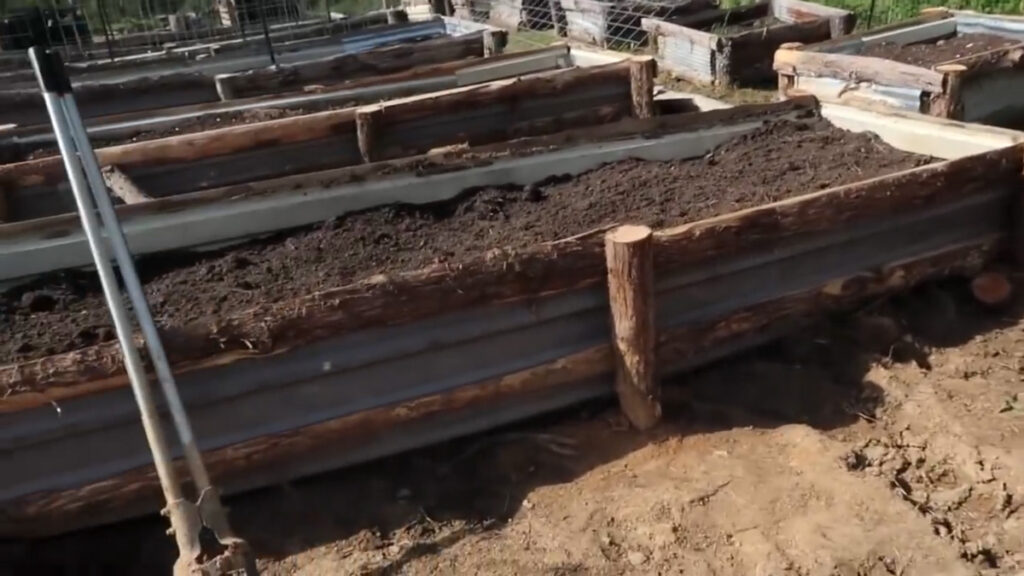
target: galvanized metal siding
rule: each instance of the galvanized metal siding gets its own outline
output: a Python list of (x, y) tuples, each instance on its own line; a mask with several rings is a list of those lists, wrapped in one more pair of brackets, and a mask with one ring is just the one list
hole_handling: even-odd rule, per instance
[(801, 76), (796, 76), (794, 87), (827, 101), (848, 103), (853, 104), (866, 101), (876, 104), (881, 104), (892, 109), (910, 112), (920, 112), (922, 90), (888, 86), (865, 82), (854, 82), (833, 78)]
[(989, 74), (971, 79), (963, 85), (960, 96), (963, 107), (963, 120), (969, 122), (982, 122), (987, 124), (1019, 127), (1021, 119), (1024, 118), (1024, 71), (1017, 69), (995, 70)]
[(991, 34), (1009, 37), (1024, 41), (1024, 18), (1005, 17), (966, 12), (954, 12), (958, 34), (978, 33), (985, 34)]
[(359, 53), (385, 46), (439, 37), (446, 35), (446, 24), (440, 20), (430, 20), (395, 29), (372, 32), (342, 39), (339, 43), (338, 54), (351, 53)]
[(592, 0), (562, 0), (562, 6), (565, 12), (566, 22), (566, 31), (568, 38), (600, 46), (604, 46), (606, 40), (608, 12), (611, 4)]
[(655, 40), (657, 44), (657, 53), (667, 68), (688, 79), (709, 83), (715, 81), (715, 52), (706, 46), (696, 43), (689, 39), (677, 36), (663, 35), (657, 35)]

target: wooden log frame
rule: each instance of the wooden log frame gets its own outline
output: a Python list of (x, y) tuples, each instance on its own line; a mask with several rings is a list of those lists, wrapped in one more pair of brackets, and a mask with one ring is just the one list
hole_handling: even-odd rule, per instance
[[(202, 113), (214, 113), (226, 107), (265, 103), (270, 107), (273, 102), (288, 97), (315, 92), (321, 94), (388, 84), (392, 84), (456, 74), (465, 69), (486, 65), (498, 65), (511, 60), (551, 53), (552, 50), (563, 50), (567, 59), (569, 52), (569, 46), (562, 44), (555, 44), (544, 48), (526, 51), (499, 54), (489, 58), (475, 57), (432, 65), (420, 66), (401, 72), (373, 77), (342, 81), (328, 86), (302, 86), (300, 90), (237, 99), (226, 102), (214, 102), (168, 108), (104, 116), (93, 118), (89, 125), (102, 125), (136, 121), (152, 118), (155, 114), (164, 115), (194, 115)], [(47, 124), (42, 125), (18, 126), (3, 132), (3, 136), (22, 137), (51, 132), (52, 128)], [(0, 164), (4, 163), (2, 149), (0, 149)]]
[[(364, 134), (370, 125), (364, 120), (367, 115), (379, 115), (380, 119), (372, 124), (374, 130), (383, 135), (400, 129), (403, 124), (418, 119), (453, 113), (479, 106), (502, 103), (511, 105), (524, 99), (570, 93), (590, 86), (622, 83), (623, 93), (621, 104), (581, 110), (563, 116), (537, 119), (526, 123), (504, 125), (496, 132), (478, 135), (468, 143), (473, 145), (551, 133), (575, 127), (612, 122), (629, 115), (631, 107), (631, 62), (625, 61), (598, 67), (555, 71), (400, 99), (372, 106), (329, 111), (99, 149), (95, 152), (101, 166), (115, 165), (127, 173), (137, 169), (188, 163), (196, 160), (327, 138), (356, 136), (364, 146), (382, 142), (383, 138)], [(0, 166), (0, 186), (12, 189), (57, 184), (65, 179), (61, 157), (55, 156)], [(423, 154), (431, 148), (466, 142), (463, 134), (445, 134), (425, 147), (402, 146), (397, 132), (386, 150), (361, 150), (363, 157), (373, 160)], [(359, 136), (357, 131), (361, 126), (364, 133)], [(653, 90), (653, 83), (644, 86)], [(357, 123), (358, 115), (365, 118)]]
[[(962, 89), (965, 84), (987, 75), (1009, 70), (1024, 70), (1024, 42), (1008, 47), (938, 63), (929, 68), (902, 63), (882, 58), (850, 54), (826, 52), (833, 44), (826, 42), (808, 46), (797, 43), (784, 44), (775, 52), (773, 68), (779, 76), (780, 95), (785, 97), (799, 92), (795, 79), (802, 76), (832, 78), (845, 81), (851, 86), (861, 82), (922, 91), (919, 112), (933, 116), (957, 120), (963, 119)], [(923, 13), (921, 17), (887, 27), (885, 32), (895, 32), (901, 29), (953, 17), (945, 8)], [(868, 35), (878, 36), (880, 29), (840, 40), (846, 42), (862, 39)], [(838, 94), (839, 101), (847, 101), (843, 97), (848, 91), (844, 89)]]
[[(656, 51), (670, 71), (691, 82), (724, 86), (741, 85), (756, 85), (774, 78), (771, 53), (783, 44), (797, 42), (818, 42), (849, 33), (855, 25), (856, 17), (852, 12), (822, 6), (801, 0), (774, 0), (730, 9), (713, 8), (670, 20), (642, 19), (641, 27), (656, 37)], [(719, 26), (772, 15), (786, 23), (769, 27), (728, 34), (718, 33)]]
[(352, 54), (343, 54), (315, 61), (281, 66), (277, 69), (267, 68), (238, 73), (218, 75), (215, 80), (217, 92), (222, 100), (229, 100), (298, 91), (309, 85), (334, 85), (364, 78), (395, 74), (414, 70), (421, 67), (485, 57), (485, 34), (479, 33), (457, 37), (445, 37), (413, 44), (404, 44)]
[[(307, 344), (365, 328), (396, 325), (479, 306), (547, 296), (604, 282), (607, 274), (602, 239), (587, 236), (511, 252), (496, 248), (455, 268), (443, 265), (368, 279), (287, 302), (262, 306), (227, 318), (168, 329), (162, 332), (169, 358), (178, 372), (234, 362), (248, 357), (278, 354)], [(1024, 144), (940, 163), (797, 197), (654, 233), (654, 272), (681, 269), (699, 263), (791, 241), (801, 236), (829, 231), (839, 224), (962, 200), (966, 195), (988, 192), (994, 179), (1019, 177), (1024, 160)], [(19, 411), (127, 384), (117, 343), (111, 342), (15, 365), (0, 366), (0, 414)], [(121, 208), (146, 209), (146, 203)], [(389, 300), (386, 308), (378, 305), (382, 298)]]
[[(852, 220), (869, 220), (896, 210), (910, 210), (964, 198), (963, 194), (986, 192), (986, 177), (1020, 178), (1024, 159), (1024, 145), (972, 156), (785, 200), (657, 232), (654, 236), (654, 272), (719, 258), (825, 230)], [(303, 299), (304, 304), (289, 303), (293, 317), (292, 331), (329, 329), (333, 333), (357, 329), (359, 325), (387, 325), (472, 306), (532, 298), (601, 283), (605, 277), (604, 247), (600, 237), (582, 237), (547, 244), (516, 254), (495, 250), (454, 270), (440, 266), (387, 278), (377, 278)], [(205, 452), (204, 459), (213, 477), (221, 486), (243, 481), (247, 474), (283, 465), (295, 459), (354, 447), (397, 427), (455, 410), (481, 409), (528, 394), (561, 388), (612, 372), (615, 361), (611, 341), (544, 364), (433, 396), (363, 412)], [(902, 290), (925, 281), (953, 274), (976, 274), (1003, 249), (1007, 234), (997, 234), (848, 277), (835, 278), (822, 285), (748, 307), (713, 321), (677, 327), (658, 336), (655, 352), (658, 364), (667, 368), (682, 365), (702, 350), (714, 349), (816, 313), (847, 310), (866, 299)], [(32, 495), (6, 504), (0, 517), (0, 532), (28, 536), (64, 531), (119, 517), (126, 510), (157, 509), (160, 487), (149, 465), (84, 487)], [(242, 322), (234, 321), (234, 331), (253, 325), (252, 317), (266, 321), (263, 311), (255, 311)], [(389, 307), (369, 305), (380, 298), (387, 298)]]

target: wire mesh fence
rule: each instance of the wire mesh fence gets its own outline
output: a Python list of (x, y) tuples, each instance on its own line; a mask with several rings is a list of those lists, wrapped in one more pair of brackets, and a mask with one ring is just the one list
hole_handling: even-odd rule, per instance
[(0, 0), (0, 53), (20, 52), (35, 44), (60, 49), (68, 59), (123, 58), (154, 51), (186, 46), (235, 40), (260, 40), (269, 33), (273, 44), (319, 37), (346, 30), (337, 24), (358, 16), (399, 4), (397, 0), (31, 0)]
[[(516, 33), (510, 41), (510, 46), (526, 48), (566, 39), (611, 49), (634, 51), (648, 46), (648, 37), (642, 26), (642, 19), (649, 18), (668, 20), (715, 8), (713, 0), (449, 0), (452, 14), (457, 17), (500, 26)], [(914, 17), (924, 8), (939, 5), (954, 9), (974, 10), (987, 13), (1024, 14), (1024, 0), (966, 0), (940, 3), (933, 0), (825, 0), (819, 4), (851, 11), (856, 14), (859, 29), (883, 25)], [(707, 28), (709, 32), (728, 32), (749, 29), (744, 22), (726, 23)], [(754, 3), (737, 0), (722, 0), (717, 8), (734, 8)]]
[[(236, 41), (263, 42), (271, 46), (344, 32), (339, 22), (354, 22), (359, 16), (389, 8), (404, 8), (420, 17), (440, 14), (501, 27), (513, 32), (507, 45), (510, 50), (533, 48), (566, 39), (605, 48), (628, 51), (646, 51), (650, 44), (642, 23), (644, 19), (671, 20), (715, 8), (731, 8), (751, 3), (738, 0), (615, 0), (0, 0), (0, 53), (20, 52), (35, 44), (59, 48), (68, 59), (119, 59), (171, 48)], [(824, 0), (821, 4), (851, 10), (858, 16), (858, 28), (878, 26), (913, 17), (935, 0)], [(1024, 0), (963, 0), (945, 3), (946, 7), (1016, 15), (1024, 12)], [(714, 33), (742, 30), (746, 22), (717, 23)]]

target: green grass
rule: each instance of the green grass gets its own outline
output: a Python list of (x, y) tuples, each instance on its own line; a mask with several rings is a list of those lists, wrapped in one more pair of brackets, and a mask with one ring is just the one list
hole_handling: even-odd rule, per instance
[(508, 41), (505, 50), (508, 52), (516, 52), (537, 49), (562, 41), (553, 31), (540, 31), (518, 30), (508, 34)]

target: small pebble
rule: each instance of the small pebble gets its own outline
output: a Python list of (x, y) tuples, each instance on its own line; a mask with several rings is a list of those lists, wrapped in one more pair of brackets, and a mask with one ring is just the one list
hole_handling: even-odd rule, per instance
[(627, 559), (632, 565), (637, 566), (644, 564), (647, 560), (647, 556), (643, 552), (637, 551), (630, 551), (627, 555)]

